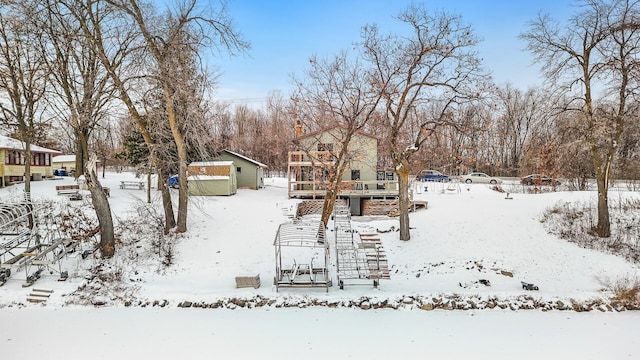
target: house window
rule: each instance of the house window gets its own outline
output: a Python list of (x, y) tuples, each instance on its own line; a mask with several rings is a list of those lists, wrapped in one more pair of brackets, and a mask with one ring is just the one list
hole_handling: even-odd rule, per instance
[(236, 169), (238, 174), (241, 173), (241, 167), (237, 167)]
[(318, 143), (317, 146), (317, 150), (320, 151), (333, 151), (333, 143)]
[(24, 159), (22, 155), (19, 151), (11, 150), (7, 150), (5, 153), (5, 163), (9, 165), (19, 165), (24, 164)]
[(360, 180), (360, 170), (351, 170), (351, 180)]

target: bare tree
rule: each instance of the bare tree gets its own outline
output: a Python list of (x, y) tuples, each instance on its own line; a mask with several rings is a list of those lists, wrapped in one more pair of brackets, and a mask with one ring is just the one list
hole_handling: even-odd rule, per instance
[[(143, 109), (141, 99), (147, 86), (144, 80), (147, 73), (146, 52), (144, 46), (140, 46), (140, 36), (136, 26), (125, 19), (105, 0), (63, 0), (63, 4), (80, 25), (81, 35), (85, 37), (90, 48), (98, 57), (104, 69), (117, 89), (119, 98), (125, 106), (146, 144), (151, 162), (155, 165), (158, 172), (159, 182), (165, 183), (169, 176), (167, 171), (155, 151), (157, 147), (151, 135)], [(160, 187), (165, 218), (165, 233), (174, 228), (176, 223), (170, 193), (166, 186)]]
[(320, 60), (314, 56), (310, 61), (311, 68), (306, 72), (306, 81), (295, 81), (297, 85), (294, 97), (297, 101), (299, 116), (301, 123), (322, 128), (331, 127), (339, 127), (340, 131), (331, 132), (337, 137), (333, 141), (333, 149), (324, 149), (332, 152), (331, 159), (314, 159), (318, 164), (325, 164), (325, 176), (326, 192), (321, 219), (326, 226), (333, 210), (344, 174), (350, 163), (356, 160), (358, 155), (358, 147), (352, 143), (353, 135), (362, 130), (372, 118), (382, 97), (381, 93), (371, 86), (369, 77), (363, 66), (357, 61), (351, 60), (345, 51), (331, 60)]
[[(228, 52), (243, 51), (248, 48), (248, 44), (242, 40), (240, 34), (236, 32), (223, 4), (219, 12), (211, 14), (198, 13), (198, 0), (186, 0), (177, 6), (174, 12), (169, 11), (166, 17), (159, 22), (150, 22), (151, 14), (138, 4), (138, 0), (106, 0), (111, 4), (116, 7), (133, 20), (141, 34), (145, 47), (154, 63), (155, 69), (155, 78), (162, 89), (167, 120), (176, 146), (179, 159), (179, 181), (182, 185), (187, 183), (187, 174), (188, 156), (185, 135), (186, 126), (182, 120), (176, 113), (176, 92), (180, 79), (184, 80), (184, 76), (180, 76), (184, 67), (178, 66), (175, 60), (183, 56), (194, 59), (200, 49), (210, 45), (224, 47)], [(187, 228), (188, 195), (186, 185), (179, 188), (178, 215), (176, 226), (176, 232), (184, 232)]]
[[(473, 48), (479, 41), (470, 26), (463, 23), (460, 16), (443, 13), (429, 13), (423, 5), (419, 6), (411, 5), (397, 18), (411, 28), (411, 36), (381, 35), (376, 25), (363, 27), (363, 44), (366, 59), (371, 63), (371, 84), (383, 94), (386, 113), (385, 119), (389, 132), (387, 136), (391, 159), (399, 180), (400, 240), (410, 240), (408, 183), (410, 159), (437, 127), (455, 123), (452, 110), (457, 104), (476, 98), (480, 95), (474, 88), (478, 80), (482, 79), (480, 61)], [(419, 125), (411, 140), (406, 142), (401, 133), (420, 107), (430, 102), (436, 102), (438, 109), (434, 115), (419, 120)]]
[(30, 194), (31, 158), (31, 146), (38, 133), (38, 128), (45, 112), (44, 97), (46, 93), (48, 70), (43, 59), (43, 54), (40, 41), (42, 28), (34, 26), (33, 18), (38, 16), (38, 1), (25, 1), (17, 3), (9, 2), (0, 4), (0, 93), (4, 94), (0, 103), (0, 109), (4, 123), (16, 128), (20, 138), (25, 144), (24, 162), (25, 166), (24, 178), (25, 182), (25, 192)]
[(99, 59), (91, 49), (85, 37), (77, 36), (80, 31), (80, 24), (71, 16), (67, 16), (63, 7), (57, 6), (58, 2), (51, 0), (45, 0), (48, 15), (42, 19), (42, 26), (48, 35), (44, 38), (50, 45), (49, 54), (45, 59), (51, 71), (54, 97), (51, 103), (62, 123), (72, 130), (72, 137), (75, 141), (76, 165), (76, 177), (84, 173), (85, 165), (89, 160), (89, 145), (92, 133), (97, 126), (108, 121), (110, 115), (107, 111), (107, 105), (114, 107), (112, 102), (115, 98), (115, 88), (103, 68)]
[(548, 97), (544, 96), (544, 90), (531, 88), (523, 92), (509, 84), (498, 88), (497, 97), (497, 109), (499, 115), (496, 119), (497, 131), (500, 136), (502, 167), (511, 176), (517, 176), (520, 169), (523, 155), (531, 141), (538, 136), (551, 115), (550, 107), (551, 101)]
[(572, 93), (573, 97), (567, 105), (565, 110), (579, 112), (587, 130), (587, 139), (593, 163), (598, 191), (598, 223), (592, 232), (602, 237), (610, 237), (610, 222), (608, 200), (608, 187), (612, 174), (612, 167), (617, 149), (625, 123), (628, 119), (629, 106), (628, 99), (637, 96), (638, 67), (640, 18), (640, 2), (633, 0), (584, 0), (580, 2), (582, 10), (569, 19), (564, 29), (547, 15), (540, 15), (530, 23), (530, 29), (520, 36), (528, 42), (528, 48), (535, 56), (534, 60), (544, 64), (546, 77), (566, 91)]
[(87, 37), (79, 36), (81, 26), (75, 17), (66, 15), (65, 6), (58, 6), (59, 2), (46, 0), (42, 7), (46, 15), (40, 18), (40, 26), (47, 34), (42, 38), (49, 44), (44, 59), (50, 70), (53, 88), (52, 95), (49, 100), (62, 123), (66, 123), (73, 133), (76, 157), (75, 176), (83, 175), (92, 197), (92, 201), (100, 226), (101, 239), (98, 247), (103, 258), (113, 257), (115, 250), (115, 237), (113, 220), (108, 200), (96, 173), (96, 155), (90, 160), (90, 139), (95, 128), (108, 120), (108, 115), (105, 111), (109, 103), (115, 99), (114, 88), (100, 61), (87, 42)]

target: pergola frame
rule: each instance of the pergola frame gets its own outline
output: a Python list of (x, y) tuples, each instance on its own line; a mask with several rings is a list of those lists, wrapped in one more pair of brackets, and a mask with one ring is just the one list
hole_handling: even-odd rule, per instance
[[(325, 287), (327, 292), (332, 283), (328, 273), (329, 255), (329, 244), (325, 237), (325, 229), (322, 221), (295, 221), (281, 224), (278, 229), (274, 242), (276, 266), (276, 274), (274, 280), (277, 292), (280, 287)], [(308, 259), (308, 262), (299, 258), (288, 262), (285, 254), (295, 248), (302, 249), (308, 249), (308, 251), (297, 252)], [(322, 263), (314, 262), (314, 253), (322, 252)]]

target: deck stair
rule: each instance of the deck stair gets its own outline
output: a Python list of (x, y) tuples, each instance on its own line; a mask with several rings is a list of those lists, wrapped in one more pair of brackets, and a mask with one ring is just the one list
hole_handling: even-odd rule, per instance
[(385, 252), (383, 248), (378, 234), (359, 234), (361, 242), (361, 246), (364, 250), (368, 266), (371, 276), (375, 276), (380, 279), (390, 279), (388, 263)]
[(53, 290), (47, 289), (41, 289), (33, 288), (27, 298), (25, 299), (29, 302), (37, 303), (41, 303), (46, 302), (53, 292)]

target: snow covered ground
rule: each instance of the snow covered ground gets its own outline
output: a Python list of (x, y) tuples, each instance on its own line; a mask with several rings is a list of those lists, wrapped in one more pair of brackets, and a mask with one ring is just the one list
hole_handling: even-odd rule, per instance
[[(640, 328), (640, 313), (633, 311), (616, 311), (607, 306), (611, 294), (603, 290), (604, 282), (638, 277), (638, 267), (616, 256), (584, 249), (548, 234), (540, 221), (542, 212), (559, 201), (569, 202), (595, 200), (595, 192), (558, 192), (542, 194), (510, 194), (511, 199), (485, 185), (462, 185), (450, 192), (440, 184), (415, 187), (414, 198), (428, 201), (428, 208), (411, 213), (412, 240), (406, 242), (398, 241), (398, 219), (381, 217), (353, 217), (352, 225), (358, 232), (378, 233), (386, 252), (392, 277), (375, 288), (369, 283), (347, 284), (342, 291), (335, 284), (329, 289), (276, 289), (272, 284), (275, 271), (274, 238), (279, 225), (288, 220), (298, 200), (287, 199), (285, 179), (265, 179), (266, 188), (258, 191), (242, 190), (230, 197), (196, 197), (191, 200), (188, 235), (178, 239), (172, 266), (163, 269), (155, 259), (120, 251), (111, 265), (122, 270), (130, 306), (123, 305), (122, 294), (105, 292), (90, 300), (103, 306), (78, 305), (77, 289), (91, 284), (85, 275), (98, 260), (71, 255), (62, 264), (71, 277), (65, 282), (57, 281), (59, 275), (46, 273), (30, 288), (23, 288), (25, 274), (15, 273), (0, 291), (0, 354), (16, 359), (46, 356), (53, 358), (112, 358), (201, 359), (219, 357), (279, 359), (291, 356), (382, 359), (402, 356), (446, 358), (599, 359), (640, 358), (640, 350), (633, 344)], [(133, 180), (130, 173), (107, 173), (101, 183), (111, 188), (110, 205), (118, 221), (127, 222), (146, 198), (143, 190), (118, 188), (121, 180)], [(55, 193), (55, 185), (73, 184), (72, 178), (32, 182), (33, 196), (68, 201)], [(262, 285), (259, 289), (235, 287), (235, 276), (260, 274)], [(54, 290), (44, 305), (28, 303), (26, 297), (35, 288)], [(22, 185), (0, 189), (0, 199), (21, 194)], [(638, 197), (638, 193), (615, 190), (610, 197)], [(535, 283), (540, 291), (523, 291), (520, 281)], [(574, 304), (590, 304), (590, 312), (572, 312)], [(196, 305), (189, 309), (178, 308), (186, 302)], [(478, 280), (489, 280), (490, 286), (481, 285)], [(523, 310), (537, 303), (538, 310)], [(218, 309), (192, 308), (216, 305)], [(374, 309), (361, 310), (365, 303)], [(328, 238), (334, 238), (329, 224)], [(420, 309), (436, 307), (432, 312)], [(467, 310), (443, 310), (453, 307)], [(83, 202), (69, 202), (72, 207)]]

